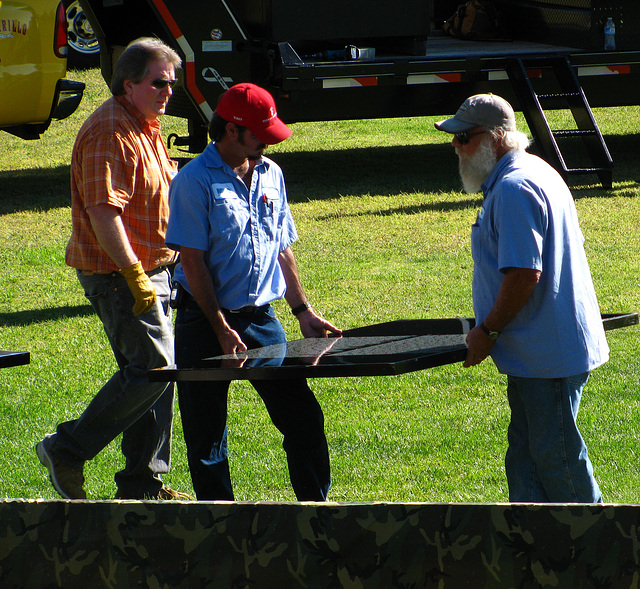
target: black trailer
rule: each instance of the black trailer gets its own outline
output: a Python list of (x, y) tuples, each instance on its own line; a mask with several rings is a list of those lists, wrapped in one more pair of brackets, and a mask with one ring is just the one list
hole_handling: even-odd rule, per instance
[[(504, 24), (504, 39), (485, 41), (460, 40), (444, 33), (442, 25), (447, 16), (455, 12), (460, 0), (398, 0), (392, 3), (381, 0), (189, 0), (80, 0), (100, 41), (102, 74), (109, 82), (113, 64), (127, 43), (142, 35), (156, 35), (175, 48), (183, 57), (184, 71), (169, 106), (168, 114), (188, 119), (189, 136), (177, 140), (188, 152), (197, 153), (206, 147), (206, 125), (222, 92), (234, 83), (250, 81), (266, 88), (275, 96), (280, 117), (286, 122), (313, 121), (452, 114), (469, 95), (480, 92), (499, 93), (525, 114), (535, 139), (544, 156), (565, 175), (596, 173), (604, 186), (610, 186), (612, 162), (590, 107), (640, 104), (640, 4), (631, 0), (493, 0)], [(586, 147), (587, 165), (568, 163), (560, 151), (560, 137), (577, 137)], [(568, 108), (576, 121), (575, 129), (549, 130), (544, 110)], [(616, 24), (616, 50), (604, 51), (604, 26), (609, 17)]]

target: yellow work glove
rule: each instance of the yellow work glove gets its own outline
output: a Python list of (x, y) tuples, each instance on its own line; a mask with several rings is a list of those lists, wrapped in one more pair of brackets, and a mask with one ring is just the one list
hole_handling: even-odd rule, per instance
[(156, 291), (151, 281), (143, 269), (140, 260), (136, 263), (120, 271), (127, 282), (128, 286), (136, 301), (133, 308), (134, 315), (138, 315), (150, 311), (156, 300)]

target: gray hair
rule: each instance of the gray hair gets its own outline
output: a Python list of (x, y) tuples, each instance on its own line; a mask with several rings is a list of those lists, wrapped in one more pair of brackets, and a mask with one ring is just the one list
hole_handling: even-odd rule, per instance
[(181, 67), (181, 59), (177, 52), (159, 39), (150, 37), (142, 37), (131, 42), (119, 58), (115, 66), (111, 83), (111, 91), (114, 96), (127, 94), (124, 88), (125, 79), (137, 84), (141, 82), (149, 72), (149, 63), (157, 61), (169, 62), (177, 72)]
[(489, 131), (495, 140), (501, 143), (507, 150), (517, 150), (524, 151), (530, 146), (530, 139), (525, 133), (515, 130), (506, 130), (500, 126)]

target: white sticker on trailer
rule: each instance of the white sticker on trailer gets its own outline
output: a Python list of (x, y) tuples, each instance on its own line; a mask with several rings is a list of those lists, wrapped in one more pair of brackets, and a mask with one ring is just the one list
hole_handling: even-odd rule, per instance
[(232, 41), (230, 40), (207, 40), (202, 42), (202, 52), (230, 52), (233, 50)]

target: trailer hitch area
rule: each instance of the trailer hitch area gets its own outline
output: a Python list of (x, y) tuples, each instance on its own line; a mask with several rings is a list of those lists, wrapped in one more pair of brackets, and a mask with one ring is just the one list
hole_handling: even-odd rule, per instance
[[(185, 147), (183, 146), (189, 147), (192, 139), (188, 136), (182, 137), (175, 133), (171, 133), (167, 139), (167, 146), (170, 150), (172, 146), (179, 147)], [(181, 150), (179, 151), (189, 152), (189, 150)]]

